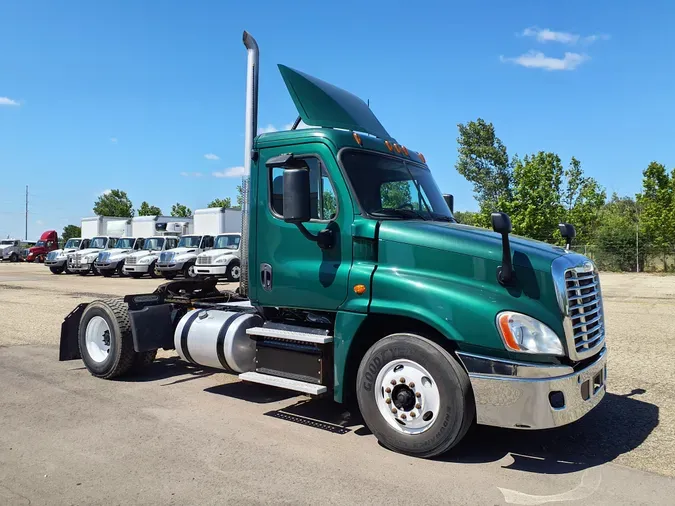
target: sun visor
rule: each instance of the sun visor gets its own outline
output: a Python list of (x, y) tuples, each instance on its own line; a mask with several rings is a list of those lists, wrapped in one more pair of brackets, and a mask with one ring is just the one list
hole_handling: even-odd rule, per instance
[(367, 133), (383, 139), (391, 138), (388, 133), (365, 102), (356, 96), (342, 89), (316, 78), (279, 64), (280, 72), (301, 118), (305, 125), (338, 128)]

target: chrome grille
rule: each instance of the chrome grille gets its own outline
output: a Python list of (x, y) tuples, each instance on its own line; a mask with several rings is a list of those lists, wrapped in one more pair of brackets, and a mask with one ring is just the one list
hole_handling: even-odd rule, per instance
[(81, 253), (77, 253), (72, 257), (72, 263), (76, 266), (80, 266), (82, 262), (82, 255)]
[(52, 261), (56, 259), (59, 253), (58, 251), (53, 251), (49, 252), (46, 258), (48, 261)]
[(170, 263), (173, 261), (175, 254), (174, 252), (170, 252), (166, 251), (161, 253), (159, 259), (159, 263), (163, 264)]
[(137, 262), (137, 258), (134, 256), (129, 256), (125, 261), (126, 264), (129, 265), (135, 265)]
[(199, 256), (197, 259), (196, 264), (201, 265), (210, 265), (211, 261), (212, 261), (212, 257), (208, 256)]
[(99, 263), (104, 263), (109, 262), (110, 256), (110, 252), (101, 252), (98, 254), (97, 261)]

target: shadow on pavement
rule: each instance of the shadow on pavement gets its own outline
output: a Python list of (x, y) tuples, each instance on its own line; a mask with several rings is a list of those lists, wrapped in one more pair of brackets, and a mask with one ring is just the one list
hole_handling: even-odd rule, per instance
[(508, 455), (512, 456), (513, 462), (503, 467), (526, 472), (553, 474), (570, 473), (609, 462), (641, 445), (659, 422), (659, 407), (636, 399), (646, 390), (636, 389), (625, 395), (607, 393), (601, 403), (583, 418), (569, 425), (558, 428), (539, 431), (526, 431), (477, 426), (472, 429), (463, 442), (439, 460), (458, 463), (485, 463), (498, 461)]
[(177, 357), (155, 359), (153, 363), (146, 367), (140, 372), (136, 374), (128, 375), (118, 378), (118, 381), (129, 382), (143, 382), (158, 381), (187, 375), (187, 377), (164, 383), (160, 386), (166, 386), (185, 382), (200, 378), (206, 377), (221, 372), (213, 369), (206, 368), (188, 363)]
[(298, 396), (298, 393), (265, 385), (247, 383), (242, 381), (236, 381), (238, 382), (222, 384), (203, 390), (207, 392), (261, 404), (276, 402)]

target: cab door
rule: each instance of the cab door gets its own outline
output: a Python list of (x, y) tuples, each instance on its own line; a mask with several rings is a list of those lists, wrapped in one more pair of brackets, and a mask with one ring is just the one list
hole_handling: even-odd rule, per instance
[[(256, 205), (257, 227), (255, 234), (256, 254), (251, 256), (257, 260), (250, 267), (250, 284), (257, 283), (256, 296), (258, 304), (265, 306), (288, 307), (330, 311), (337, 309), (347, 296), (349, 271), (352, 263), (351, 226), (353, 215), (351, 200), (333, 154), (324, 143), (308, 143), (300, 145), (277, 148), (263, 148), (260, 152)], [(283, 167), (267, 167), (266, 160), (289, 152), (293, 153), (294, 158), (305, 161), (310, 171), (310, 189), (312, 196), (312, 220), (304, 225), (313, 235), (328, 227), (332, 230), (333, 242), (331, 249), (322, 249), (314, 242), (305, 238), (296, 226), (283, 222)]]

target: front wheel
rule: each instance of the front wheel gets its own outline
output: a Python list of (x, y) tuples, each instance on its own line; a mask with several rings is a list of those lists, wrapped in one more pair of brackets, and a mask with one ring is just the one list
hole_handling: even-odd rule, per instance
[(57, 267), (49, 267), (50, 271), (54, 274), (61, 274), (63, 271), (64, 273), (65, 267), (63, 266), (59, 266)]
[(359, 408), (367, 426), (385, 447), (398, 452), (425, 458), (436, 456), (448, 451), (462, 439), (470, 427), (475, 416), (475, 405), (468, 375), (448, 351), (432, 341), (418, 335), (401, 333), (388, 336), (374, 344), (365, 354), (358, 369), (356, 391)]
[(199, 276), (198, 275), (196, 271), (194, 263), (189, 263), (184, 266), (182, 271), (185, 279), (195, 279)]
[(154, 261), (149, 265), (148, 270), (148, 272), (151, 278), (157, 278), (161, 276), (162, 274), (158, 269), (156, 263), (156, 261)]
[(226, 273), (226, 277), (229, 281), (236, 282), (240, 280), (241, 269), (240, 265), (238, 261), (233, 261), (228, 265)]
[(18, 262), (19, 258), (17, 254), (16, 253), (12, 253), (10, 256), (10, 262)]

